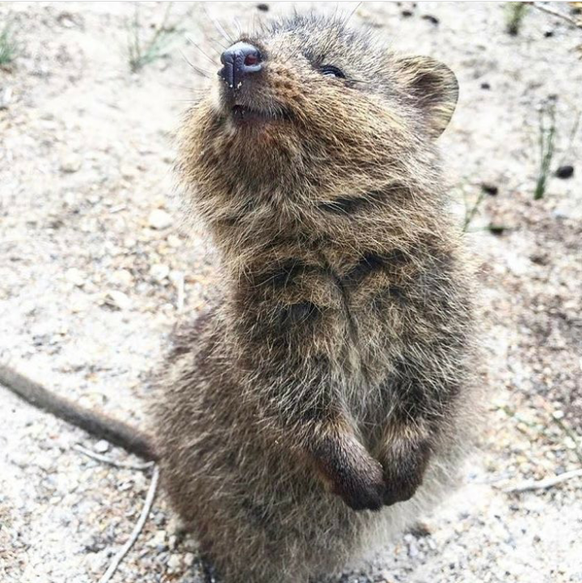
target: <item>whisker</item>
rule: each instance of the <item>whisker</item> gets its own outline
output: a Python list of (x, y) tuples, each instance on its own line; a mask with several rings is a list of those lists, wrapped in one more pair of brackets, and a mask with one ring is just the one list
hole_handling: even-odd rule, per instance
[(188, 36), (186, 36), (186, 38), (187, 42), (193, 46), (203, 55), (214, 65), (216, 65), (216, 63), (215, 59), (211, 58), (201, 47)]
[(347, 16), (342, 23), (344, 27), (345, 26), (347, 25), (349, 21), (353, 16), (362, 4), (364, 2), (358, 2), (355, 7)]
[(195, 71), (207, 79), (211, 79), (207, 71), (205, 71), (194, 65), (193, 65), (183, 52), (184, 51), (180, 50), (180, 53), (188, 65)]
[(242, 35), (242, 27), (240, 22), (236, 16), (233, 20), (234, 25), (237, 30), (237, 36), (240, 38)]
[(230, 36), (218, 21), (218, 20), (213, 17), (209, 12), (206, 6), (207, 5), (203, 5), (203, 9), (207, 17), (213, 25), (217, 32), (226, 40), (231, 44), (235, 43)]
[[(215, 52), (218, 57), (220, 57), (222, 53), (223, 52), (219, 50), (211, 43), (213, 42), (217, 42), (212, 39), (210, 39), (210, 41), (208, 44), (209, 47)], [(219, 43), (219, 44), (221, 47), (222, 48), (226, 48), (224, 47)]]
[(199, 99), (181, 99), (175, 98), (177, 99), (173, 99), (163, 100), (164, 103), (172, 103), (170, 104), (177, 103), (189, 103), (193, 104), (195, 103), (199, 103)]
[(164, 84), (168, 87), (173, 88), (190, 91), (193, 88), (187, 85), (176, 83), (169, 82), (166, 84)]

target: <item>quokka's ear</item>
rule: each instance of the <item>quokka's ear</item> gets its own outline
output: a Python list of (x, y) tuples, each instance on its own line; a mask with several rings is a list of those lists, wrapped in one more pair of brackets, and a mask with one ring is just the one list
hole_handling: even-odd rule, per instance
[(412, 105), (418, 108), (425, 117), (432, 136), (436, 138), (442, 133), (447, 126), (454, 112), (458, 98), (459, 88), (455, 74), (445, 65), (429, 57), (422, 56), (418, 57), (408, 57), (399, 59), (400, 69), (399, 73), (407, 98), (411, 101)]

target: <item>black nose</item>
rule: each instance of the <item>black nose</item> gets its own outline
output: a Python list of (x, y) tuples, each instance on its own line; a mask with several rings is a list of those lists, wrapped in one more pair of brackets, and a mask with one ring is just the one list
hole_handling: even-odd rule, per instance
[(250, 44), (242, 42), (238, 42), (224, 51), (221, 56), (221, 61), (224, 65), (218, 74), (223, 79), (230, 89), (235, 90), (239, 89), (246, 75), (260, 71), (262, 67), (262, 58), (259, 49)]

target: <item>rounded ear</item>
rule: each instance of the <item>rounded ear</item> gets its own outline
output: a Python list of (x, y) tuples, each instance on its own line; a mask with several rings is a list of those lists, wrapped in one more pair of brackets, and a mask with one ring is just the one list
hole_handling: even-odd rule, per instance
[(399, 76), (403, 84), (406, 95), (412, 105), (419, 109), (425, 117), (432, 136), (436, 138), (442, 133), (447, 126), (454, 112), (458, 98), (459, 86), (455, 74), (445, 65), (436, 60), (429, 57), (420, 56), (403, 58), (399, 59), (400, 68)]

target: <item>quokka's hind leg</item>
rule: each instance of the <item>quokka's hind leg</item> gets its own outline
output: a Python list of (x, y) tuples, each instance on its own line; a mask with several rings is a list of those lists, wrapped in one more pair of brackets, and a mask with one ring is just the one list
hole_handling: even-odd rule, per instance
[(302, 469), (294, 476), (273, 476), (275, 489), (263, 490), (260, 486), (254, 489), (251, 477), (247, 481), (248, 489), (233, 490), (227, 499), (214, 499), (204, 506), (204, 528), (196, 521), (197, 535), (202, 551), (216, 568), (218, 583), (308, 583), (315, 574), (336, 572), (352, 555), (352, 551), (358, 543), (361, 529), (370, 513), (354, 512), (338, 497), (324, 490), (316, 477), (306, 478)]
[(267, 533), (248, 527), (248, 524), (232, 525), (227, 527), (222, 523), (220, 538), (211, 542), (205, 541), (203, 545), (206, 565), (206, 583), (308, 583), (309, 565), (300, 559), (297, 546), (282, 540), (270, 540)]

